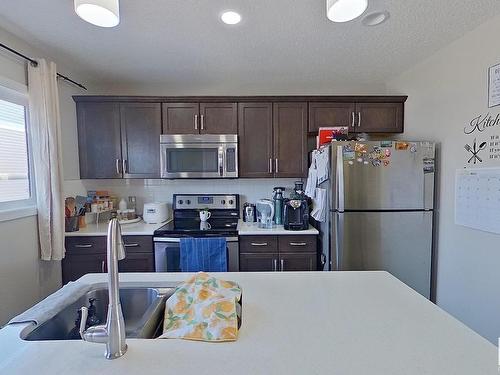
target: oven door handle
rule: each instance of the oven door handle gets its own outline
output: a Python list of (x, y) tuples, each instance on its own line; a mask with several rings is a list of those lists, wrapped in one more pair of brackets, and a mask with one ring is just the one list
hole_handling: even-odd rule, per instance
[[(181, 238), (163, 237), (154, 237), (153, 240), (154, 242), (165, 243), (179, 243)], [(226, 237), (226, 242), (238, 242), (238, 237)]]

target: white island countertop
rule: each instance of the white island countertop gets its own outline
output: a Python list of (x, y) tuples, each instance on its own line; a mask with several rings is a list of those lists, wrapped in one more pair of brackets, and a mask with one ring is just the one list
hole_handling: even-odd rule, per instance
[(295, 231), (291, 230), (285, 230), (283, 225), (273, 225), (272, 229), (259, 228), (258, 223), (249, 223), (239, 220), (237, 229), (240, 236), (251, 235), (318, 235), (319, 231), (315, 228), (310, 225), (308, 229), (306, 230)]
[[(271, 273), (230, 273), (213, 275), (238, 282), (243, 290), (242, 325), (237, 342), (211, 343), (180, 340), (149, 340), (127, 339), (128, 350), (124, 356), (115, 360), (105, 360), (104, 345), (77, 341), (25, 342), (18, 337), (25, 324), (11, 325), (0, 330), (0, 374), (100, 374), (265, 374), (420, 375), (424, 374), (447, 375), (497, 374), (497, 347), (486, 340), (386, 272), (277, 272)], [(190, 274), (137, 274), (120, 274), (121, 286), (133, 285), (156, 286), (186, 279)], [(102, 283), (107, 279), (105, 274), (89, 274), (77, 281), (81, 283)]]
[[(136, 223), (126, 224), (121, 224), (121, 229), (122, 235), (137, 235), (152, 236), (155, 230), (156, 230), (168, 223), (171, 219), (159, 224), (148, 224), (142, 221)], [(80, 231), (70, 232), (66, 232), (65, 237), (105, 236), (107, 235), (108, 225), (110, 223), (105, 223), (91, 224), (87, 224), (85, 228), (80, 228)]]

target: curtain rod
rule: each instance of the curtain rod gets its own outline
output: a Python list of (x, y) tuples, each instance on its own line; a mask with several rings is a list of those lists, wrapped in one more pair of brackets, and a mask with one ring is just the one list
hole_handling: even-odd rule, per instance
[[(24, 59), (34, 66), (38, 66), (38, 62), (35, 60), (11, 48), (2, 43), (0, 43), (0, 47)], [(57, 73), (57, 76), (62, 79), (71, 83), (79, 87), (84, 90), (88, 90), (87, 89), (84, 85), (77, 82), (71, 79), (70, 78), (59, 73)]]

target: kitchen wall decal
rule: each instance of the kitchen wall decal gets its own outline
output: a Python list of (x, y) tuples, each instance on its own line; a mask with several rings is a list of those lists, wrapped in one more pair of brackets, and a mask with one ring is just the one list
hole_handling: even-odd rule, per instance
[(486, 115), (479, 115), (472, 119), (466, 127), (464, 127), (464, 133), (468, 135), (473, 134), (475, 131), (482, 132), (488, 129), (496, 126), (500, 126), (500, 114), (497, 114), (494, 119), (488, 112)]
[(488, 108), (494, 107), (500, 105), (500, 63), (489, 68), (488, 73)]
[(470, 163), (477, 164), (477, 161), (478, 162), (482, 163), (483, 161), (481, 157), (480, 158), (479, 153), (485, 149), (487, 145), (487, 142), (481, 142), (478, 146), (477, 143), (477, 139), (475, 138), (472, 146), (468, 144), (465, 144), (464, 149), (469, 153), (473, 155), (468, 159), (467, 163), (470, 164)]
[(497, 135), (491, 135), (490, 138), (489, 145), (490, 159), (500, 159), (500, 135), (496, 134)]

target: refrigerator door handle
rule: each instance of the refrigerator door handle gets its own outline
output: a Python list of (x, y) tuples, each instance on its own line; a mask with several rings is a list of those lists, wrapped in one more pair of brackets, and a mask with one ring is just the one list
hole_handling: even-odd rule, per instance
[(336, 195), (335, 199), (336, 201), (336, 206), (339, 212), (344, 212), (345, 200), (344, 194), (345, 192), (344, 185), (343, 150), (343, 146), (337, 146), (336, 159)]
[(337, 213), (336, 224), (336, 229), (335, 233), (336, 239), (336, 270), (341, 272), (342, 268), (343, 237), (344, 229), (344, 214), (342, 213)]

